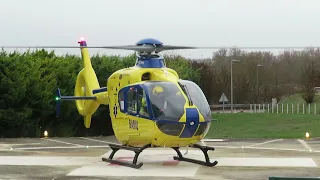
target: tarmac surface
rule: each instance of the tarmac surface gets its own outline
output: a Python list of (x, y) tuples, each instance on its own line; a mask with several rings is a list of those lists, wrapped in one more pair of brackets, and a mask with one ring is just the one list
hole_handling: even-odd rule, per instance
[[(139, 169), (135, 169), (116, 165), (101, 161), (101, 157), (108, 157), (110, 150), (108, 142), (118, 143), (113, 135), (111, 137), (83, 137), (61, 138), (30, 138), (0, 139), (0, 180), (5, 179), (56, 179), (73, 179), (133, 179), (137, 180), (154, 179), (205, 179), (228, 180), (234, 179), (241, 180), (266, 180), (270, 177), (278, 176), (285, 177), (320, 177), (320, 139), (249, 139), (244, 140), (240, 139), (235, 140), (231, 139), (208, 139), (201, 143), (204, 145), (215, 147), (216, 151), (209, 151), (211, 161), (217, 160), (218, 164), (214, 167), (207, 167), (186, 162), (180, 162), (173, 160), (172, 156), (176, 156), (176, 152), (172, 149), (166, 148), (152, 148), (144, 150), (139, 157), (138, 162), (142, 162), (145, 164)], [(181, 151), (187, 157), (195, 158), (201, 160), (205, 160), (201, 151), (193, 148), (182, 148)], [(115, 154), (115, 158), (131, 161), (134, 153), (126, 150), (120, 150)]]

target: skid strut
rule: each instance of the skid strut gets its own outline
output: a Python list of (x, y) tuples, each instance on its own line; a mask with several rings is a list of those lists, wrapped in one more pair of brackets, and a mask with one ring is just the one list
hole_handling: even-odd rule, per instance
[[(112, 153), (110, 154), (108, 158), (102, 158), (102, 161), (129, 167), (133, 168), (138, 169), (144, 164), (141, 161), (138, 165), (137, 162), (138, 158), (141, 152), (145, 149), (151, 147), (151, 145), (150, 144), (140, 147), (141, 148), (113, 144), (109, 144), (110, 148), (112, 149)], [(205, 157), (205, 161), (195, 160), (197, 159), (186, 158), (182, 155), (179, 149), (181, 147), (172, 147), (176, 152), (178, 156), (174, 156), (173, 159), (175, 160), (188, 162), (211, 167), (217, 165), (218, 163), (217, 161), (211, 162), (210, 161), (208, 154), (208, 150), (213, 150), (214, 152), (215, 148), (206, 146), (202, 146), (198, 144), (194, 144), (193, 146), (189, 146), (191, 147), (200, 149), (203, 153)], [(136, 152), (133, 160), (132, 163), (117, 160), (113, 160), (113, 158), (116, 152), (121, 149), (132, 151)]]
[(179, 149), (181, 147), (171, 147), (177, 152), (178, 156), (173, 156), (174, 160), (183, 161), (184, 161), (197, 164), (206, 166), (210, 166), (210, 167), (214, 166), (218, 164), (218, 161), (210, 162), (210, 160), (208, 154), (208, 150), (210, 150), (214, 151), (215, 149), (214, 147), (202, 146), (198, 144), (194, 144), (193, 146), (189, 146), (191, 147), (200, 149), (203, 153), (205, 157), (205, 162), (203, 161), (183, 157)]
[[(144, 164), (140, 162), (138, 165), (137, 162), (138, 157), (143, 150), (152, 146), (150, 144), (140, 147), (141, 148), (126, 146), (113, 144), (109, 144), (110, 148), (112, 149), (112, 153), (109, 156), (109, 158), (104, 158), (103, 156), (102, 161), (103, 161), (107, 162), (124, 166), (131, 167), (137, 169), (139, 168)], [(117, 160), (114, 160), (112, 159), (117, 151), (121, 149), (126, 149), (124, 150), (134, 151), (135, 153), (135, 155), (132, 163), (131, 164), (129, 163)]]

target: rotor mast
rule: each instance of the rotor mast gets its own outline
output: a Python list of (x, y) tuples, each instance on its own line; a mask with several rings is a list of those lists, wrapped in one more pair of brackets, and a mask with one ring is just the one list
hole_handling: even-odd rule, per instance
[[(136, 66), (143, 68), (164, 68), (166, 63), (164, 58), (158, 54), (161, 50), (160, 49), (162, 47), (163, 43), (161, 41), (151, 38), (148, 38), (138, 41), (136, 44), (137, 47), (145, 47), (140, 50), (137, 50), (137, 57), (135, 65)], [(157, 48), (159, 48), (159, 49), (158, 51)]]

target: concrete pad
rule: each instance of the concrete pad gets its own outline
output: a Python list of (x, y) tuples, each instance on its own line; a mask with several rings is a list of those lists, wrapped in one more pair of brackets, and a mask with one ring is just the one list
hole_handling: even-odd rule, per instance
[(320, 141), (318, 140), (319, 141), (311, 140), (304, 140), (305, 143), (314, 151), (320, 151)]
[(95, 165), (85, 166), (77, 169), (66, 175), (69, 176), (117, 176), (126, 177), (139, 176), (164, 177), (194, 177), (199, 167), (188, 163), (180, 163), (176, 166), (168, 165), (163, 165), (155, 163), (149, 162), (149, 164), (145, 164), (139, 169), (135, 169), (127, 167), (119, 166), (109, 166), (104, 162), (100, 162)]
[[(138, 159), (138, 163), (143, 161), (144, 165), (139, 169), (135, 169), (127, 167), (117, 165), (105, 162), (99, 162), (92, 165), (84, 166), (80, 168), (76, 169), (68, 174), (67, 176), (144, 176), (177, 177), (194, 177), (200, 165), (196, 165), (191, 163), (185, 162), (181, 162), (173, 160), (173, 156), (177, 153), (173, 150), (166, 149), (162, 150), (154, 149), (156, 150), (144, 150), (140, 155)], [(131, 162), (133, 158), (134, 154), (133, 152), (124, 150), (120, 150), (115, 154), (114, 159)], [(202, 151), (193, 150), (189, 150), (187, 155), (198, 156), (202, 154)], [(112, 151), (110, 151), (102, 156), (107, 158)], [(186, 151), (182, 151), (183, 154)]]
[(317, 165), (313, 160), (312, 158), (217, 158), (218, 164), (217, 166), (236, 166), (255, 167), (317, 167)]
[(119, 143), (115, 136), (101, 136), (97, 137), (78, 137), (84, 139), (91, 141), (105, 143), (111, 143), (109, 142), (113, 143), (117, 143), (115, 144)]
[[(200, 166), (192, 163), (175, 161), (172, 157), (177, 154), (173, 151), (168, 149), (156, 150), (146, 150), (142, 152), (138, 159), (138, 163), (143, 161), (144, 165), (139, 169), (135, 169), (104, 162), (99, 162), (94, 164), (81, 167), (69, 173), (68, 176), (145, 176), (178, 177), (194, 177)], [(254, 167), (317, 167), (316, 163), (314, 162), (312, 158), (239, 158), (222, 157), (218, 158), (211, 158), (211, 162), (218, 160), (218, 166), (231, 166)], [(124, 150), (116, 152), (114, 159), (131, 162), (133, 158), (134, 152)], [(196, 158), (194, 159), (204, 160), (201, 150), (189, 150), (185, 157)], [(108, 157), (111, 152), (110, 150), (109, 152), (103, 155), (103, 157)]]
[(93, 145), (98, 146), (107, 145), (109, 143), (115, 143), (115, 142), (99, 140), (98, 139), (94, 139), (90, 137), (82, 137), (72, 138), (66, 137), (64, 138), (49, 138), (45, 139), (44, 137), (44, 140), (53, 141), (60, 143), (61, 143), (60, 145), (64, 144), (68, 144), (78, 146), (91, 146)]
[(29, 156), (0, 156), (0, 165), (17, 165), (38, 166), (61, 166), (82, 165), (91, 164), (93, 163), (101, 160), (100, 158), (94, 157), (53, 157), (55, 156), (49, 157)]
[[(145, 164), (139, 169), (134, 169), (122, 166), (119, 166), (102, 161), (100, 156), (108, 157), (109, 153), (105, 154), (110, 149), (107, 143), (118, 143), (114, 137), (97, 137), (49, 138), (49, 140), (37, 138), (0, 139), (1, 148), (5, 148), (0, 153), (0, 174), (6, 179), (51, 179), (54, 177), (65, 179), (94, 179), (98, 177), (100, 179), (114, 179), (114, 175), (118, 180), (131, 179), (143, 180), (147, 178), (158, 179), (164, 178), (177, 180), (182, 179), (217, 179), (221, 180), (232, 179), (238, 179), (263, 180), (272, 175), (281, 176), (310, 176), (319, 177), (320, 173), (319, 169), (320, 163), (320, 140), (308, 139), (300, 142), (295, 139), (285, 139), (281, 140), (273, 139), (225, 139), (222, 141), (216, 139), (211, 142), (204, 143), (217, 148), (214, 152), (209, 150), (211, 161), (217, 160), (219, 164), (215, 167), (206, 167), (186, 162), (174, 161), (172, 157), (176, 155), (175, 150), (168, 148), (154, 148), (147, 149), (141, 153), (138, 162), (142, 162)], [(201, 151), (193, 148), (181, 148), (182, 155), (187, 153), (186, 157), (205, 160)], [(131, 161), (134, 154), (132, 151), (121, 150), (116, 153), (115, 158), (120, 158), (124, 160)], [(313, 149), (310, 153), (309, 148)]]
[(202, 139), (203, 142), (222, 142), (227, 141), (227, 139)]
[(253, 147), (264, 147), (271, 148), (288, 149), (298, 149), (303, 150), (301, 149), (305, 150), (305, 149), (301, 143), (295, 139), (284, 139), (282, 140), (276, 141), (268, 143), (262, 144), (254, 144), (250, 146)]
[(263, 139), (262, 141), (250, 142), (246, 141), (242, 142), (234, 141), (203, 141), (204, 144), (203, 145), (216, 147), (223, 146), (232, 146), (236, 147), (249, 146), (253, 144), (264, 142)]

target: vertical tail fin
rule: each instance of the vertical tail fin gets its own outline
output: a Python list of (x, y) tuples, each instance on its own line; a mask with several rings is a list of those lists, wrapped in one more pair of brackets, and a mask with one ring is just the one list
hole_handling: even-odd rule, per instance
[[(75, 96), (94, 96), (93, 94), (93, 90), (95, 89), (99, 89), (100, 87), (96, 74), (92, 66), (87, 46), (87, 42), (82, 37), (78, 43), (80, 44), (81, 48), (81, 54), (83, 62), (83, 68), (79, 73), (76, 82), (75, 89), (74, 94), (75, 92)], [(79, 113), (83, 116), (84, 116), (84, 123), (86, 128), (89, 128), (91, 123), (91, 118), (92, 114), (96, 111), (100, 104), (94, 101), (82, 100), (76, 100), (76, 105)]]
[(90, 128), (91, 122), (91, 118), (93, 114), (101, 104), (109, 104), (108, 97), (108, 93), (106, 88), (100, 88), (100, 86), (95, 72), (92, 66), (88, 50), (86, 41), (82, 38), (78, 43), (80, 44), (82, 60), (83, 60), (83, 69), (79, 73), (76, 80), (75, 88), (74, 92), (75, 96), (61, 96), (60, 89), (57, 90), (56, 101), (58, 101), (56, 105), (57, 116), (59, 115), (60, 109), (60, 104), (61, 104), (60, 100), (75, 100), (77, 109), (79, 113), (83, 116), (84, 120), (84, 124), (86, 128)]

